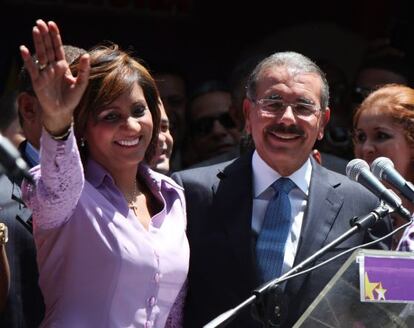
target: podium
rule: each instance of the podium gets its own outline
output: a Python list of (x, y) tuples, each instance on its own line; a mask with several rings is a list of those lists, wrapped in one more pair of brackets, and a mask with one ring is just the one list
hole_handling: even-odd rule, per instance
[(299, 319), (293, 327), (298, 328), (318, 328), (322, 327), (337, 328), (376, 328), (380, 327), (389, 328), (402, 327), (406, 328), (414, 327), (414, 253), (406, 252), (367, 250), (355, 250), (350, 257)]

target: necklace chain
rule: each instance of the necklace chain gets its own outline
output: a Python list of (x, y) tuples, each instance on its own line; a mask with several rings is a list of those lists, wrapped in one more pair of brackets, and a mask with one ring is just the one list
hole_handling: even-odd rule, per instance
[(125, 195), (128, 205), (128, 207), (133, 209), (137, 209), (138, 207), (136, 203), (136, 200), (139, 195), (143, 193), (138, 189), (137, 182), (138, 181), (134, 180), (134, 192), (131, 194), (129, 194)]

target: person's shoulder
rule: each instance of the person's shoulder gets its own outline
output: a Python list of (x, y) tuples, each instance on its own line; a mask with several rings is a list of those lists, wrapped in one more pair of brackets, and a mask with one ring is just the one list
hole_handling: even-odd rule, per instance
[(326, 181), (331, 185), (338, 191), (344, 195), (348, 197), (356, 198), (360, 197), (361, 199), (377, 200), (377, 197), (366, 188), (360, 184), (352, 180), (345, 175), (331, 170), (318, 164), (317, 165), (314, 169), (320, 172), (317, 175), (321, 180)]
[(332, 185), (347, 185), (345, 186), (352, 185), (358, 185), (358, 184), (351, 180), (345, 175), (319, 164), (313, 164), (313, 170), (318, 173), (313, 175), (313, 177), (316, 177), (325, 181)]
[(328, 169), (345, 175), (346, 173), (346, 168), (348, 161), (345, 159), (328, 153), (322, 152), (321, 151), (322, 162), (322, 166)]
[(2, 174), (0, 171), (0, 185), (2, 186), (2, 190), (4, 188), (11, 188), (13, 184), (9, 177), (6, 174)]
[(18, 227), (19, 229), (24, 227), (27, 231), (29, 236), (31, 233), (31, 224), (28, 223), (31, 217), (31, 211), (27, 208), (23, 202), (21, 194), (21, 190), (18, 184), (9, 179), (7, 176), (3, 175), (4, 176), (0, 176), (0, 223), (3, 219), (9, 227), (17, 227), (10, 230), (9, 232), (15, 231)]
[(1, 210), (1, 205), (5, 204), (12, 199), (13, 188), (13, 184), (12, 182), (5, 174), (3, 175), (0, 174), (0, 208)]
[(314, 164), (314, 169), (319, 171), (319, 174), (325, 178), (334, 179), (332, 180), (337, 180), (343, 183), (347, 183), (349, 182), (353, 183), (353, 181), (348, 178), (345, 174), (340, 173), (337, 171), (320, 164), (316, 164), (316, 167)]
[(1, 206), (10, 201), (11, 202), (23, 203), (21, 200), (21, 188), (14, 177), (8, 177), (6, 174), (2, 175), (0, 173), (0, 209), (2, 208)]
[(146, 166), (143, 166), (144, 170), (140, 172), (145, 172), (144, 174), (148, 175), (153, 181), (154, 182), (161, 187), (162, 184), (168, 185), (169, 187), (174, 189), (183, 190), (183, 187), (181, 186), (174, 180), (170, 177), (162, 173), (158, 172), (154, 170), (148, 166), (144, 165)]
[(239, 147), (234, 147), (233, 149), (225, 153), (216, 156), (198, 163), (194, 164), (189, 167), (189, 169), (207, 166), (211, 166), (217, 164), (230, 161), (240, 156), (240, 152)]
[(234, 162), (234, 160), (223, 162), (216, 164), (193, 168), (184, 169), (173, 173), (171, 176), (175, 181), (177, 177), (181, 180), (190, 181), (207, 182), (212, 180), (216, 180), (218, 175), (225, 170), (228, 166)]

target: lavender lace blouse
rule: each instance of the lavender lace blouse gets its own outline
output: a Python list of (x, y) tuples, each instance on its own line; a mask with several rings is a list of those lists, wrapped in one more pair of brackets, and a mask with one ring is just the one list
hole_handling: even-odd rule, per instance
[(149, 230), (145, 229), (129, 208), (122, 194), (107, 171), (96, 162), (89, 160), (84, 173), (73, 132), (66, 141), (54, 141), (44, 130), (41, 139), (41, 165), (31, 169), (37, 183), (35, 187), (24, 182), (23, 189), (24, 199), (33, 212), (33, 224), (40, 278), (39, 283), (44, 296), (46, 311), (41, 327), (79, 328), (104, 327), (180, 327), (185, 288), (182, 288), (187, 277), (189, 258), (189, 247), (185, 232), (186, 226), (185, 202), (182, 188), (169, 178), (140, 165), (139, 172), (153, 193), (164, 205), (162, 210), (152, 217)]
[(401, 251), (414, 252), (414, 224), (411, 224), (405, 229), (398, 246), (397, 250)]

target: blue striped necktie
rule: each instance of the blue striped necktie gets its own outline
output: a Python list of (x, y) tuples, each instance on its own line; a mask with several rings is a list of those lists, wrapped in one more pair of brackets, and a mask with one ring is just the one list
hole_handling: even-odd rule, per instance
[(268, 281), (281, 275), (284, 259), (285, 246), (291, 227), (291, 206), (288, 194), (295, 186), (294, 182), (288, 178), (280, 178), (270, 186), (276, 191), (273, 197), (269, 202), (265, 214), (263, 224), (256, 243), (256, 256), (258, 267), (259, 277), (262, 283)]

